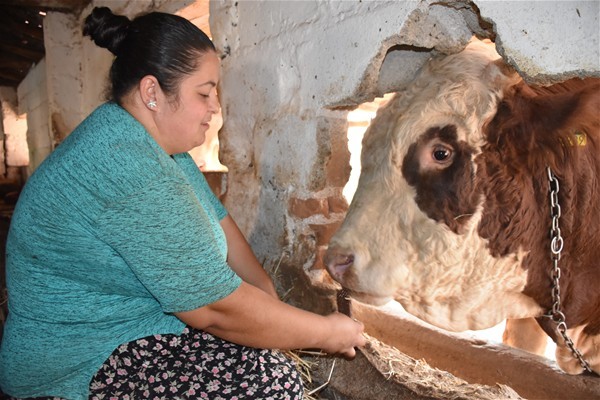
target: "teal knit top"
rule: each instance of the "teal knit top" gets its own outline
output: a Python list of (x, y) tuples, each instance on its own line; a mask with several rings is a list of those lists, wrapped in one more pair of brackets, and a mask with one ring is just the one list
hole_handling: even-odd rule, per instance
[(219, 223), (228, 213), (211, 191), (201, 172), (187, 153), (168, 156), (138, 121), (117, 104), (108, 103), (99, 107), (68, 136), (31, 176), (21, 194), (12, 219), (7, 244), (6, 264), (9, 310), (0, 351), (0, 386), (5, 393), (18, 397), (55, 396), (70, 399), (87, 399), (90, 380), (117, 345), (155, 334), (182, 333), (184, 325), (173, 313), (198, 308), (226, 297), (239, 287), (241, 280), (227, 264), (226, 239)]

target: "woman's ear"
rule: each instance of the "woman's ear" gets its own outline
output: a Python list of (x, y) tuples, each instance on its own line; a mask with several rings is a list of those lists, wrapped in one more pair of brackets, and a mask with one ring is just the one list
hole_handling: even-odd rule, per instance
[(148, 75), (143, 77), (140, 81), (139, 87), (141, 99), (147, 108), (151, 110), (156, 110), (158, 106), (157, 99), (157, 92), (159, 89), (158, 81), (153, 75)]

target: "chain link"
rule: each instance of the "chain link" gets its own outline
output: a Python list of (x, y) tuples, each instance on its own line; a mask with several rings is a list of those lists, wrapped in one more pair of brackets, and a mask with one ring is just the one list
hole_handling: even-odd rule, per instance
[(561, 257), (561, 253), (563, 249), (564, 243), (559, 226), (559, 219), (561, 216), (561, 209), (558, 201), (559, 183), (552, 170), (548, 167), (547, 169), (550, 186), (550, 212), (552, 220), (551, 235), (551, 243), (550, 247), (553, 266), (551, 276), (553, 285), (552, 290), (552, 299), (553, 303), (551, 312), (548, 315), (557, 326), (557, 330), (561, 335), (565, 343), (573, 355), (584, 369), (589, 372), (593, 372), (589, 365), (567, 334), (567, 329), (566, 318), (561, 309), (560, 284), (561, 271), (558, 262)]

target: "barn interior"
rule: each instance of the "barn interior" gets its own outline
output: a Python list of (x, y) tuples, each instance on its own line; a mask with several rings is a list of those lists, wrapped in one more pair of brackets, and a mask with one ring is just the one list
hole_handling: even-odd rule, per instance
[[(327, 244), (343, 220), (360, 172), (360, 144), (365, 128), (392, 93), (402, 91), (431, 56), (460, 52), (473, 36), (495, 40), (499, 52), (529, 83), (545, 85), (573, 77), (600, 76), (600, 3), (593, 1), (529, 2), (445, 1), (303, 1), (113, 0), (3, 0), (0, 5), (0, 100), (2, 108), (0, 167), (1, 233), (3, 242), (19, 190), (43, 159), (104, 99), (105, 83), (112, 56), (81, 35), (82, 22), (94, 6), (109, 6), (115, 12), (133, 16), (153, 9), (185, 16), (211, 36), (222, 57), (222, 80), (219, 89), (223, 121), (213, 128), (205, 144), (191, 152), (195, 160), (248, 239), (260, 260), (276, 281), (279, 294), (291, 304), (323, 314), (337, 309), (338, 286), (329, 276), (322, 263)], [(395, 307), (377, 308), (352, 301), (353, 316), (364, 322), (372, 341), (353, 361), (305, 356), (313, 389), (328, 384), (311, 394), (314, 399), (466, 398), (599, 398), (600, 392), (596, 377), (564, 375), (551, 359), (543, 358), (471, 335), (445, 332), (408, 315)], [(7, 314), (4, 267), (0, 276), (1, 323)]]

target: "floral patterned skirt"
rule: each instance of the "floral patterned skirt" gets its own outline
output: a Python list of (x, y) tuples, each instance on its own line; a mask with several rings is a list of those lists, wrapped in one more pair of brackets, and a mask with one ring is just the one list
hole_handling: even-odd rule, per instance
[[(120, 345), (104, 363), (92, 379), (90, 386), (90, 400), (120, 400), (145, 399), (156, 400), (199, 399), (222, 400), (251, 399), (274, 400), (301, 400), (303, 396), (303, 388), (301, 376), (292, 361), (279, 351), (258, 349), (242, 346), (225, 341), (205, 332), (186, 327), (182, 334), (155, 335)], [(59, 399), (50, 397), (38, 399)]]
[(121, 400), (134, 399), (202, 399), (221, 400), (254, 399), (276, 400), (280, 399), (301, 400), (303, 395), (303, 389), (301, 377), (293, 362), (280, 352), (272, 350), (263, 350), (241, 346), (225, 341), (205, 332), (187, 327), (181, 335), (156, 335), (121, 345), (112, 354), (92, 379), (90, 387), (90, 400), (117, 399)]

